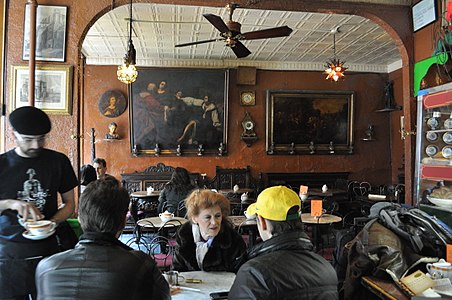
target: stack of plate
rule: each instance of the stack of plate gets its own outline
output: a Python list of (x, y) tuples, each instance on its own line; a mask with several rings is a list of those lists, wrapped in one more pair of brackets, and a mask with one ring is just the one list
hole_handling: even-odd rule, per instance
[(440, 207), (447, 208), (451, 208), (452, 210), (452, 199), (448, 199), (436, 198), (429, 195), (427, 198), (430, 202)]

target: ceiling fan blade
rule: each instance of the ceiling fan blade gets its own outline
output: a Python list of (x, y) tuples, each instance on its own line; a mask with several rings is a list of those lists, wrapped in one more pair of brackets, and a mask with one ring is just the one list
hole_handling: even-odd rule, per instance
[(204, 17), (217, 29), (222, 33), (224, 33), (229, 32), (229, 28), (227, 26), (224, 22), (222, 18), (216, 15), (212, 14), (203, 14)]
[(188, 43), (180, 44), (175, 45), (175, 47), (182, 47), (194, 45), (207, 43), (212, 42), (223, 40), (224, 39), (217, 39), (219, 38), (215, 39), (205, 40), (193, 42)]
[(248, 32), (241, 34), (241, 35), (240, 39), (245, 40), (261, 39), (268, 38), (272, 38), (286, 36), (291, 35), (289, 34), (293, 31), (290, 27), (286, 26), (280, 26), (282, 27), (278, 27), (267, 29)]
[(236, 41), (235, 45), (232, 47), (231, 48), (235, 54), (238, 58), (242, 58), (247, 56), (251, 54), (250, 50), (239, 41)]

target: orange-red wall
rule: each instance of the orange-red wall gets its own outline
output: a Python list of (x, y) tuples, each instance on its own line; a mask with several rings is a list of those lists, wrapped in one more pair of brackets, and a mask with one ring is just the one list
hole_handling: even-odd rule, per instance
[[(109, 162), (109, 171), (114, 175), (142, 169), (159, 161), (169, 165), (182, 165), (194, 172), (206, 172), (212, 178), (216, 165), (227, 167), (251, 165), (254, 176), (259, 172), (350, 171), (354, 179), (368, 180), (376, 184), (394, 182), (401, 154), (396, 146), (396, 113), (373, 113), (383, 106), (383, 85), (386, 80), (385, 76), (370, 74), (349, 74), (343, 83), (334, 84), (324, 81), (322, 72), (282, 72), (257, 70), (257, 86), (251, 87), (257, 91), (257, 106), (248, 108), (256, 123), (259, 141), (248, 149), (240, 139), (241, 128), (239, 124), (244, 114), (244, 108), (238, 104), (239, 90), (251, 88), (247, 86), (240, 87), (235, 84), (235, 70), (231, 72), (229, 108), (229, 122), (228, 145), (229, 155), (225, 157), (185, 157), (177, 158), (161, 157), (131, 158), (128, 137), (128, 111), (114, 121), (119, 122), (119, 133), (124, 137), (120, 141), (106, 143), (103, 138), (110, 120), (102, 116), (97, 109), (97, 100), (103, 92), (112, 89), (122, 89), (125, 93), (125, 87), (115, 79), (115, 67), (87, 66), (85, 71), (79, 62), (80, 46), (89, 27), (98, 18), (111, 8), (113, 1), (115, 6), (127, 4), (128, 0), (96, 0), (38, 0), (39, 4), (54, 5), (65, 5), (69, 7), (68, 26), (66, 44), (66, 62), (53, 64), (74, 65), (74, 77), (72, 81), (73, 93), (70, 101), (73, 105), (72, 115), (66, 116), (51, 115), (54, 128), (49, 137), (48, 147), (66, 153), (71, 160), (75, 169), (81, 164), (90, 162), (89, 132), (92, 126), (97, 130), (97, 155), (105, 157)], [(266, 156), (265, 151), (265, 121), (264, 100), (265, 90), (274, 88), (289, 89), (344, 89), (356, 91), (355, 130), (355, 154), (348, 156)], [(412, 58), (411, 34), (407, 7), (356, 3), (301, 1), (265, 1), (257, 1), (253, 7), (264, 9), (296, 10), (317, 12), (358, 14), (369, 18), (383, 26), (393, 37), (397, 36), (397, 45), (403, 44), (408, 47), (402, 50), (402, 57)], [(7, 115), (11, 110), (10, 102), (11, 82), (11, 66), (15, 64), (26, 64), (22, 59), (22, 38), (23, 32), (25, 0), (9, 1), (6, 58), (6, 93)], [(406, 87), (410, 84), (405, 71), (403, 85), (398, 72), (389, 75), (395, 80), (396, 101), (403, 98), (404, 103), (409, 102)], [(223, 6), (216, 0), (173, 0), (173, 4)], [(360, 140), (369, 122), (375, 126), (377, 140), (373, 142), (364, 142)], [(7, 125), (7, 133), (4, 137), (6, 150), (15, 146)], [(417, 39), (422, 33), (416, 33), (417, 47), (423, 43), (429, 44), (430, 39), (421, 37)], [(79, 139), (70, 137), (79, 134), (79, 126), (83, 128), (82, 144), (78, 143)], [(412, 59), (404, 63), (405, 70), (410, 67)], [(404, 89), (403, 97), (398, 97), (402, 85)], [(164, 0), (152, 0), (156, 3), (168, 3)], [(133, 2), (151, 2), (151, 0), (137, 0)], [(38, 64), (48, 64), (48, 62), (38, 62)]]
[[(240, 86), (236, 84), (236, 69), (230, 71), (228, 155), (223, 157), (212, 156), (196, 157), (131, 157), (129, 137), (129, 117), (128, 110), (117, 118), (107, 118), (100, 113), (97, 106), (98, 100), (105, 91), (116, 89), (127, 95), (127, 87), (116, 79), (116, 66), (86, 66), (85, 71), (85, 80), (83, 113), (84, 117), (83, 127), (86, 135), (93, 127), (97, 133), (96, 142), (96, 156), (105, 158), (108, 163), (109, 173), (120, 178), (121, 173), (140, 171), (151, 165), (161, 162), (173, 166), (182, 166), (193, 172), (207, 173), (209, 177), (214, 177), (215, 166), (228, 167), (243, 167), (250, 164), (254, 177), (260, 172), (316, 172), (349, 171), (353, 179), (366, 180), (376, 184), (390, 183), (394, 182), (391, 174), (390, 113), (376, 113), (375, 110), (383, 108), (384, 104), (383, 87), (387, 79), (387, 75), (375, 74), (357, 74), (349, 73), (344, 81), (337, 83), (326, 81), (322, 72), (271, 71), (257, 70), (257, 84), (253, 86)], [(356, 92), (355, 107), (355, 155), (283, 155), (267, 156), (265, 146), (265, 126), (266, 122), (265, 95), (267, 89), (352, 90)], [(249, 111), (256, 124), (256, 130), (259, 140), (250, 147), (239, 139), (242, 132), (241, 121), (245, 113), (245, 109)], [(248, 89), (256, 90), (256, 106), (244, 107), (239, 105), (239, 91)], [(123, 139), (117, 141), (108, 141), (103, 139), (110, 121), (118, 123), (119, 133)], [(375, 125), (376, 141), (366, 142), (361, 140), (369, 123)], [(86, 136), (83, 148), (83, 163), (89, 163), (92, 149)]]

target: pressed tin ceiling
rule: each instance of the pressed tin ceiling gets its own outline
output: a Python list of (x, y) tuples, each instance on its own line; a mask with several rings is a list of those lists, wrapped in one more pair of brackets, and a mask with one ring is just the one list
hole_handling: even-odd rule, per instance
[[(241, 41), (253, 53), (245, 58), (237, 59), (232, 51), (222, 41), (177, 48), (173, 46), (179, 44), (218, 38), (219, 31), (201, 15), (208, 13), (218, 15), (226, 22), (229, 17), (227, 8), (147, 3), (133, 3), (133, 40), (137, 53), (137, 66), (220, 68), (243, 66), (252, 66), (262, 69), (291, 70), (323, 70), (326, 62), (333, 57), (333, 32), (338, 28), (336, 35), (336, 53), (338, 58), (345, 61), (349, 71), (386, 73), (401, 67), (401, 57), (398, 49), (391, 37), (381, 27), (370, 20), (359, 16), (350, 15), (252, 9), (246, 8), (237, 8), (234, 13), (233, 20), (242, 24), (241, 33), (286, 25), (294, 30), (288, 37)], [(95, 22), (87, 34), (82, 46), (82, 51), (86, 58), (87, 65), (120, 65), (127, 50), (129, 18), (129, 5), (123, 5), (108, 12)], [(370, 0), (352, 2), (364, 2), (376, 4), (411, 5), (411, 1)]]

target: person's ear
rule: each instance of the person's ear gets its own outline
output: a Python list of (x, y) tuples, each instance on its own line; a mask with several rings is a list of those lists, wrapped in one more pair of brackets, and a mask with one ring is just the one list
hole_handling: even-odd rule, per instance
[(257, 215), (257, 217), (258, 219), (262, 230), (267, 230), (267, 226), (268, 226), (265, 218), (264, 218), (259, 215)]

